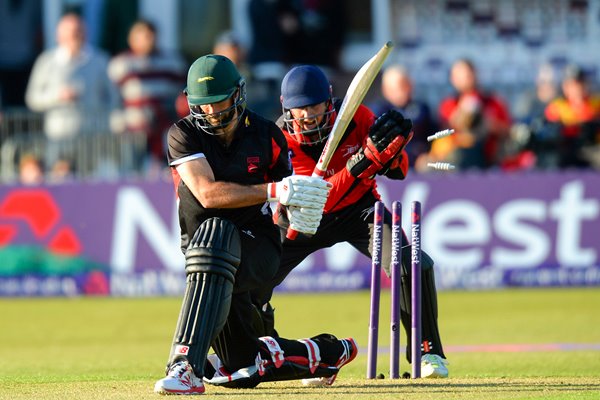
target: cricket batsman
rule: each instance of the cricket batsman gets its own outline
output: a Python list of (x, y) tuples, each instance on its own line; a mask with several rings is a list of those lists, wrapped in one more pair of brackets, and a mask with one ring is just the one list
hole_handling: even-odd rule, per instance
[[(185, 259), (186, 287), (166, 368), (166, 376), (156, 382), (154, 391), (161, 394), (201, 394), (205, 392), (204, 381), (217, 385), (240, 387), (254, 387), (261, 382), (294, 379), (335, 377), (342, 366), (356, 357), (357, 347), (353, 339), (338, 339), (329, 333), (299, 340), (292, 340), (263, 334), (259, 312), (252, 303), (250, 293), (272, 282), (280, 265), (281, 242), (269, 203), (274, 200), (287, 207), (290, 226), (300, 232), (312, 235), (318, 227), (331, 184), (323, 180), (306, 176), (292, 176), (287, 143), (280, 128), (246, 108), (245, 82), (232, 62), (227, 57), (210, 54), (199, 58), (188, 69), (186, 95), (191, 114), (172, 125), (168, 134), (168, 161), (171, 168), (177, 193), (182, 252)], [(216, 353), (208, 356), (210, 346)]]

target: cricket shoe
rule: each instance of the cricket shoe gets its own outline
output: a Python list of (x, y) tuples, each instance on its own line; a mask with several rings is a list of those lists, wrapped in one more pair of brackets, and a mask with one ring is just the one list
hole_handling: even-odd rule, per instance
[(164, 395), (169, 395), (173, 394), (180, 395), (199, 395), (205, 393), (205, 388), (201, 378), (196, 377), (190, 364), (186, 361), (181, 361), (174, 364), (170, 367), (166, 377), (156, 382), (154, 389), (155, 392)]
[(421, 363), (421, 378), (447, 378), (449, 373), (447, 366), (449, 364), (447, 360), (438, 355), (434, 354), (426, 354), (422, 356)]
[[(351, 338), (347, 338), (340, 341), (343, 346), (343, 351), (339, 358), (334, 366), (339, 370), (343, 366), (349, 363), (357, 356), (358, 352), (358, 347), (355, 341)], [(311, 378), (306, 379), (302, 379), (303, 385), (308, 386), (329, 386), (333, 384), (337, 376), (337, 373), (329, 377)]]

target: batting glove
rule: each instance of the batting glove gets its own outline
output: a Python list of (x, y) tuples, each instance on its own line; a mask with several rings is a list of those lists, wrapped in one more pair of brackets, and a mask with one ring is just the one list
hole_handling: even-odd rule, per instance
[(323, 208), (303, 207), (296, 207), (292, 206), (287, 208), (287, 212), (290, 228), (296, 231), (311, 235), (315, 234), (320, 224), (322, 217)]
[(320, 178), (300, 175), (294, 175), (283, 179), (282, 181), (268, 184), (267, 189), (267, 195), (268, 201), (277, 201), (284, 205), (289, 206), (311, 208), (323, 208), (327, 200), (328, 195), (332, 185), (328, 182)]

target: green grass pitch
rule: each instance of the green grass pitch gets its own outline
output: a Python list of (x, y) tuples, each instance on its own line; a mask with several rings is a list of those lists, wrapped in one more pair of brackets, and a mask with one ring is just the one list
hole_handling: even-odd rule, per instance
[[(576, 289), (518, 289), (478, 292), (446, 291), (439, 294), (439, 322), (452, 377), (444, 380), (366, 380), (366, 349), (368, 330), (369, 292), (290, 295), (276, 294), (274, 301), (278, 328), (282, 336), (299, 339), (327, 331), (339, 337), (355, 337), (362, 351), (354, 362), (343, 368), (334, 386), (326, 388), (305, 388), (297, 381), (263, 384), (252, 390), (236, 390), (208, 387), (204, 397), (222, 399), (272, 399), (276, 400), (321, 399), (600, 399), (600, 288)], [(0, 299), (0, 399), (144, 399), (161, 398), (152, 392), (154, 382), (162, 376), (181, 300), (177, 298), (77, 298), (71, 299)], [(389, 293), (383, 292), (379, 334), (380, 347), (385, 348), (389, 345)], [(383, 351), (379, 356), (378, 371), (388, 377), (389, 357)], [(402, 355), (401, 371), (410, 371), (409, 366)], [(402, 346), (406, 343), (403, 331)]]

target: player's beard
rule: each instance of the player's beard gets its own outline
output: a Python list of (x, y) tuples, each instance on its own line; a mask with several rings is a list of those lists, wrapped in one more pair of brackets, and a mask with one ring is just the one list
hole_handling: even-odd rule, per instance
[(217, 117), (208, 117), (207, 121), (213, 126), (225, 125), (218, 128), (213, 128), (214, 134), (219, 135), (226, 135), (233, 131), (237, 127), (237, 123), (238, 119), (236, 117), (237, 111), (238, 113), (237, 107), (233, 107), (227, 114), (222, 114)]

